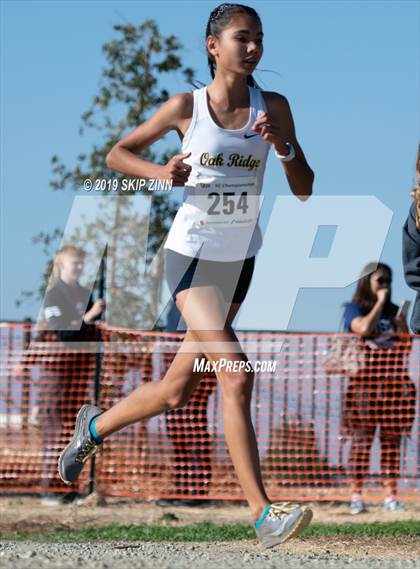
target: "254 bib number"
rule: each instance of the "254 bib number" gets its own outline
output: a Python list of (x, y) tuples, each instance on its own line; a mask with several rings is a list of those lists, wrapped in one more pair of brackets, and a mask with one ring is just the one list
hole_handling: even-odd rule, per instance
[(256, 177), (221, 177), (209, 179), (196, 184), (196, 190), (199, 190), (194, 196), (194, 201), (189, 203), (194, 203), (198, 208), (196, 221), (201, 225), (216, 227), (246, 227), (255, 225), (258, 218), (260, 202), (259, 195), (256, 195), (257, 183)]

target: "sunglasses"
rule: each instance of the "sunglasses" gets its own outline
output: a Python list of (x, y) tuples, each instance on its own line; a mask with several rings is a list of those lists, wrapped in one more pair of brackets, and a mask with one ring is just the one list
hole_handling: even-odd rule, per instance
[(390, 280), (383, 277), (378, 277), (380, 278), (376, 279), (376, 282), (381, 285), (384, 284), (390, 284), (391, 281)]

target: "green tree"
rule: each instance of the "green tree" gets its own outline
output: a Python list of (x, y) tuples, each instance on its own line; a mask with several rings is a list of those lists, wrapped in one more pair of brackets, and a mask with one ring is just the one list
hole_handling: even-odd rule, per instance
[[(50, 184), (54, 191), (74, 191), (80, 193), (85, 179), (118, 179), (120, 192), (122, 178), (130, 178), (108, 168), (105, 159), (112, 146), (126, 133), (145, 121), (150, 113), (169, 98), (170, 94), (163, 83), (166, 78), (181, 73), (186, 83), (192, 83), (194, 79), (193, 69), (184, 66), (181, 59), (182, 45), (174, 35), (162, 36), (155, 20), (147, 20), (137, 26), (130, 24), (120, 24), (113, 27), (118, 37), (102, 47), (106, 63), (101, 75), (98, 94), (94, 96), (91, 107), (82, 115), (80, 131), (81, 136), (88, 129), (97, 130), (99, 145), (94, 144), (91, 152), (78, 155), (75, 166), (68, 169), (56, 154), (51, 159), (53, 178)], [(130, 211), (129, 200), (114, 200), (114, 209), (111, 217), (109, 207), (96, 219), (77, 229), (70, 239), (78, 245), (88, 243), (102, 253), (104, 232), (108, 233), (107, 260), (107, 283), (114, 287), (113, 310), (113, 321), (117, 322), (120, 314), (124, 327), (135, 327), (153, 313), (155, 305), (159, 303), (162, 278), (162, 259), (160, 259), (147, 279), (140, 283), (135, 292), (130, 292), (133, 282), (143, 280), (138, 271), (138, 258), (145, 252), (149, 263), (156, 254), (171, 224), (176, 209), (167, 192), (149, 192), (144, 189), (135, 194), (153, 194), (148, 232), (147, 251), (140, 251), (136, 237), (138, 232), (144, 231), (144, 227), (136, 212)], [(63, 233), (58, 227), (51, 234), (41, 233), (33, 239), (34, 243), (41, 244), (49, 256), (57, 250)], [(162, 164), (166, 163), (174, 153), (179, 152), (178, 148), (168, 148), (158, 154), (149, 147), (138, 154), (144, 159)], [(23, 291), (17, 305), (30, 298), (42, 298), (48, 279), (48, 270), (41, 278), (41, 284), (37, 291)], [(151, 296), (144, 298), (142, 286), (154, 292)], [(106, 190), (103, 194), (105, 200), (111, 192)], [(116, 267), (124, 267), (117, 274)], [(126, 197), (131, 192), (123, 192)]]

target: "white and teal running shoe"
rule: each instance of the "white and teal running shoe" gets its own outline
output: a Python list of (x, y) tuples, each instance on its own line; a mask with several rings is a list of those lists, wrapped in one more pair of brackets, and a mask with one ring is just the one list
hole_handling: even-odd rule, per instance
[(269, 548), (282, 543), (289, 539), (300, 535), (309, 524), (313, 516), (313, 512), (309, 507), (288, 502), (272, 503), (265, 510), (255, 525), (256, 532), (260, 542), (264, 548)]

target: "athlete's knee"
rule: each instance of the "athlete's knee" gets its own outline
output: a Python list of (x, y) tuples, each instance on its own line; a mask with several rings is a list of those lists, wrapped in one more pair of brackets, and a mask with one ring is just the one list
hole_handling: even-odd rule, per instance
[(165, 409), (170, 410), (184, 407), (190, 399), (191, 395), (190, 391), (187, 386), (174, 384), (165, 386), (164, 391), (164, 395)]
[(254, 381), (255, 374), (254, 371), (250, 365), (236, 371), (226, 371), (221, 373), (221, 387), (223, 396), (228, 397), (246, 396), (251, 397)]

